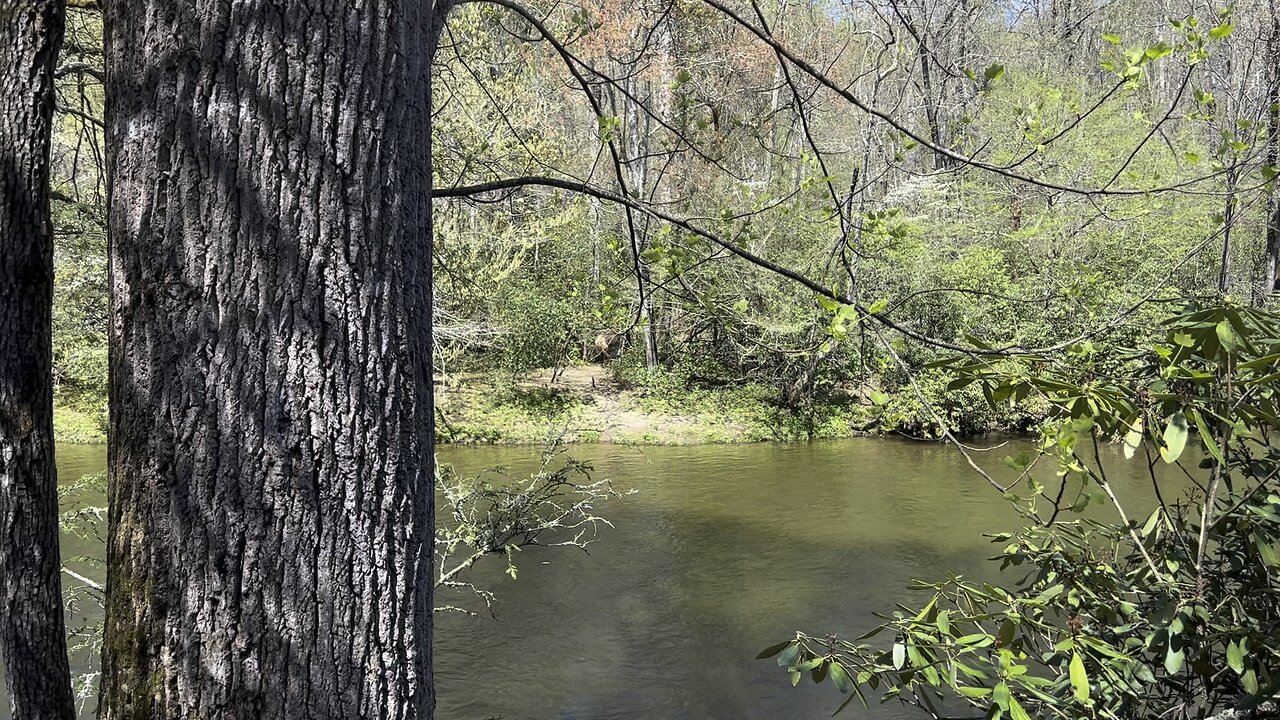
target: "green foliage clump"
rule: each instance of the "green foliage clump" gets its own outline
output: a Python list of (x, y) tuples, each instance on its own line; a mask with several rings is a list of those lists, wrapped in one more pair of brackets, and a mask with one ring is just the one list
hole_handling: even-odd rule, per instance
[(506, 331), (501, 343), (504, 367), (514, 376), (539, 368), (560, 367), (570, 360), (571, 354), (579, 345), (575, 327), (576, 307), (570, 299), (527, 281), (517, 281), (507, 288), (499, 317)]
[[(802, 634), (765, 651), (798, 680), (807, 673), (816, 682), (830, 681), (852, 701), (874, 691), (937, 715), (943, 707), (966, 704), (989, 718), (1201, 718), (1233, 709), (1251, 710), (1280, 693), (1280, 595), (1280, 457), (1273, 434), (1280, 425), (1280, 314), (1226, 304), (1189, 308), (1164, 323), (1164, 339), (1136, 350), (1102, 356), (1080, 346), (1067, 353), (955, 360), (947, 365), (994, 404), (1039, 396), (1050, 408), (1038, 451), (1005, 459), (1021, 476), (999, 489), (1029, 522), (1022, 530), (994, 535), (1001, 567), (1019, 573), (1010, 584), (974, 583), (957, 576), (918, 586), (930, 594), (922, 607), (902, 607), (856, 642)], [(1113, 493), (1101, 444), (1112, 438), (1121, 444), (1126, 461), (1145, 464), (1160, 502), (1152, 511), (1133, 518)], [(1188, 490), (1175, 498), (1163, 465), (1186, 477)], [(1097, 503), (1108, 504), (1118, 520), (1104, 521), (1083, 513)], [(890, 638), (886, 647), (864, 642), (880, 635)], [(1052, 479), (1033, 470), (1042, 464), (1053, 467)]]

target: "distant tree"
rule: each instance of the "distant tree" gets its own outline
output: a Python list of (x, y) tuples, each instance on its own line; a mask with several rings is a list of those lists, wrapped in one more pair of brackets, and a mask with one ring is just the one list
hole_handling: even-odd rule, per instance
[(5, 666), (11, 711), (17, 720), (62, 720), (74, 717), (62, 610), (52, 416), (52, 333), (53, 241), (49, 203), (50, 149), (54, 110), (54, 71), (64, 27), (64, 9), (61, 0), (0, 0), (0, 660)]

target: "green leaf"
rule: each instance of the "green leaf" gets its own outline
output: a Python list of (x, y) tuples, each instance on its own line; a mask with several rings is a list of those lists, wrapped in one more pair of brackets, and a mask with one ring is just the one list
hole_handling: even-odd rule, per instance
[(1030, 454), (1026, 451), (1022, 451), (1016, 455), (1006, 456), (1002, 459), (1002, 463), (1014, 470), (1021, 472), (1026, 470), (1032, 461)]
[(1188, 424), (1186, 418), (1182, 413), (1178, 412), (1171, 416), (1163, 436), (1165, 447), (1161, 448), (1160, 453), (1166, 463), (1171, 464), (1175, 462), (1185, 449), (1188, 433)]
[(971, 646), (977, 648), (987, 647), (994, 644), (994, 638), (986, 633), (974, 633), (958, 638), (957, 642), (962, 645)]
[(1229, 351), (1234, 350), (1237, 344), (1235, 331), (1227, 320), (1223, 320), (1215, 326), (1215, 331), (1223, 347)]
[(1012, 696), (1008, 685), (1002, 681), (995, 686), (992, 698), (994, 703), (1003, 710), (1007, 710)]
[(1256, 534), (1251, 534), (1251, 538), (1263, 561), (1264, 565), (1271, 567), (1280, 566), (1280, 557), (1277, 553), (1274, 545)]
[(1149, 536), (1155, 529), (1161, 517), (1162, 510), (1159, 508), (1153, 511), (1141, 529), (1139, 534), (1144, 538)]
[(1108, 33), (1101, 36), (1107, 42), (1114, 45), (1119, 45), (1123, 39), (1117, 34)]
[(1003, 621), (999, 629), (998, 639), (1001, 647), (1007, 647), (1013, 642), (1017, 628), (1011, 617), (1006, 617)]
[(906, 647), (901, 641), (894, 644), (892, 651), (892, 655), (893, 665), (895, 669), (902, 669), (905, 663), (906, 657)]
[(834, 685), (841, 694), (847, 694), (853, 685), (852, 679), (847, 671), (841, 664), (834, 662), (830, 664), (829, 673)]
[(597, 116), (598, 128), (598, 133), (602, 143), (607, 143), (614, 137), (615, 133), (621, 126), (621, 119), (615, 116)]
[(1234, 28), (1232, 24), (1228, 23), (1223, 23), (1211, 29), (1208, 34), (1211, 39), (1217, 40), (1225, 38), (1232, 34)]
[(1175, 675), (1179, 673), (1183, 666), (1185, 658), (1183, 650), (1180, 649), (1176, 650), (1171, 642), (1166, 653), (1164, 664), (1165, 670), (1171, 675)]
[(1005, 66), (999, 63), (990, 65), (984, 72), (984, 78), (990, 82), (994, 82), (1000, 79), (1005, 72)]
[(821, 657), (814, 657), (806, 661), (800, 663), (796, 665), (796, 669), (802, 671), (807, 671), (812, 670), (822, 665), (825, 661), (825, 659)]
[(1132, 459), (1142, 443), (1144, 426), (1142, 418), (1138, 418), (1131, 424), (1131, 428), (1124, 438), (1124, 447), (1123, 451), (1125, 459)]
[(1025, 710), (1017, 701), (1017, 700), (1011, 697), (1009, 701), (1009, 712), (1012, 720), (1032, 720)]
[(955, 688), (957, 693), (964, 697), (974, 699), (979, 699), (991, 695), (992, 691), (990, 688), (980, 687), (960, 686)]
[(799, 643), (793, 643), (777, 658), (777, 664), (781, 667), (785, 668), (792, 665), (799, 655), (801, 649)]
[(1247, 693), (1251, 695), (1257, 695), (1259, 690), (1259, 684), (1254, 670), (1250, 669), (1243, 675), (1241, 680), (1242, 686)]
[(1195, 420), (1201, 441), (1210, 455), (1220, 463), (1225, 463), (1224, 457), (1215, 440), (1211, 431), (1201, 413), (1193, 410), (1192, 415)]
[(785, 641), (771, 646), (762, 651), (757, 657), (756, 659), (767, 659), (772, 657), (781, 652), (793, 643), (795, 641)]
[(939, 631), (942, 635), (950, 635), (949, 611), (945, 610), (940, 610), (936, 619), (936, 624)]
[(1233, 641), (1228, 643), (1227, 650), (1227, 662), (1229, 667), (1238, 675), (1244, 674), (1244, 655), (1242, 650), (1236, 642)]
[(1069, 675), (1075, 699), (1082, 703), (1088, 703), (1090, 691), (1088, 676), (1080, 653), (1073, 653), (1069, 665)]

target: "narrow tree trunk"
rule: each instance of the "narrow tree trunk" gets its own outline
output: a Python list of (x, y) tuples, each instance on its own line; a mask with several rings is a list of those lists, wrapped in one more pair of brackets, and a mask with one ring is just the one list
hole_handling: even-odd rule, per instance
[[(771, 91), (769, 119), (770, 125), (770, 145), (766, 154), (766, 186), (771, 192), (777, 179), (790, 163), (784, 151), (781, 130), (785, 127), (780, 120), (781, 98), (786, 82), (783, 63), (779, 62), (775, 64)], [(772, 28), (772, 35), (780, 40), (784, 38), (789, 0), (780, 0)], [(795, 111), (800, 112), (804, 109), (797, 107)]]
[[(926, 120), (929, 128), (930, 140), (936, 147), (946, 147), (938, 109), (939, 103), (933, 85), (930, 66), (931, 60), (927, 46), (922, 36), (917, 36), (917, 44), (918, 56), (921, 66), (922, 91), (925, 107)], [(932, 153), (934, 169), (939, 170), (948, 166), (948, 158), (939, 152)]]
[[(646, 197), (649, 191), (649, 148), (650, 128), (649, 117), (644, 108), (630, 98), (624, 97), (622, 101), (624, 108), (625, 145), (629, 188), (641, 198)], [(642, 329), (647, 369), (654, 372), (659, 366), (658, 341), (656, 333), (656, 314), (653, 299), (654, 286), (648, 264), (637, 258), (638, 270), (636, 280), (640, 306), (638, 316)], [(649, 217), (639, 218), (633, 227), (637, 237), (633, 238), (633, 245), (641, 254), (647, 249), (650, 240)], [(635, 68), (628, 68), (626, 81), (629, 97), (641, 99), (645, 95)]]
[[(1271, 29), (1268, 45), (1268, 68), (1267, 77), (1269, 84), (1267, 96), (1268, 110), (1268, 120), (1265, 162), (1275, 168), (1280, 162), (1280, 17), (1274, 1), (1269, 4), (1272, 18)], [(1268, 194), (1266, 211), (1267, 215), (1265, 236), (1266, 242), (1263, 283), (1260, 301), (1264, 302), (1269, 295), (1280, 290), (1280, 277), (1276, 277), (1280, 264), (1280, 196), (1275, 185), (1280, 185), (1280, 180), (1276, 180)]]
[(236, 718), (430, 718), (434, 702), (430, 658), (433, 525), (431, 356), (430, 61), (444, 11), (427, 3), (346, 2), (339, 0), (109, 0), (105, 11), (111, 296), (108, 573), (101, 702), (103, 719)]
[(1224, 202), (1223, 217), (1224, 224), (1217, 287), (1219, 295), (1225, 295), (1229, 291), (1231, 283), (1232, 257), (1232, 236), (1234, 227), (1236, 200), (1235, 196), (1237, 183), (1236, 171), (1232, 170), (1227, 173), (1226, 180), (1226, 198)]
[(64, 720), (74, 717), (61, 595), (57, 489), (52, 426), (52, 326), (53, 240), (49, 201), (50, 151), (54, 109), (54, 73), (64, 25), (64, 9), (61, 0), (0, 0), (0, 661), (4, 663), (11, 714), (15, 720)]

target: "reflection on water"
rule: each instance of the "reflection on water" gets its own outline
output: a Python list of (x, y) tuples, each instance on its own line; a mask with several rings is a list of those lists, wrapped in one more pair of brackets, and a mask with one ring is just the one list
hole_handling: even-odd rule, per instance
[[(587, 554), (573, 550), (532, 548), (518, 554), (519, 578), (511, 581), (501, 560), (478, 565), (472, 578), (497, 592), (496, 617), (438, 616), (436, 639), (439, 717), (448, 720), (589, 720), (620, 719), (725, 720), (828, 717), (840, 698), (829, 686), (794, 688), (773, 662), (753, 660), (758, 651), (799, 629), (855, 636), (873, 624), (872, 611), (890, 609), (912, 578), (937, 578), (950, 569), (986, 576), (995, 570), (982, 560), (994, 551), (981, 533), (1011, 529), (1015, 516), (951, 448), (899, 440), (854, 439), (805, 445), (755, 445), (666, 448), (579, 447), (574, 454), (595, 464), (596, 474), (639, 492), (598, 509), (615, 524)], [(470, 473), (495, 464), (530, 469), (539, 454), (533, 448), (443, 448), (439, 457)], [(59, 446), (59, 472), (64, 482), (101, 469), (106, 457), (102, 447)], [(1145, 517), (1150, 494), (1134, 463), (1112, 477), (1123, 497), (1134, 499), (1133, 516)], [(891, 704), (867, 711), (851, 706), (842, 717), (917, 718), (918, 714)], [(100, 542), (64, 537), (66, 555), (101, 555)], [(1000, 451), (978, 458), (1005, 476)], [(102, 573), (88, 562), (84, 574)]]

